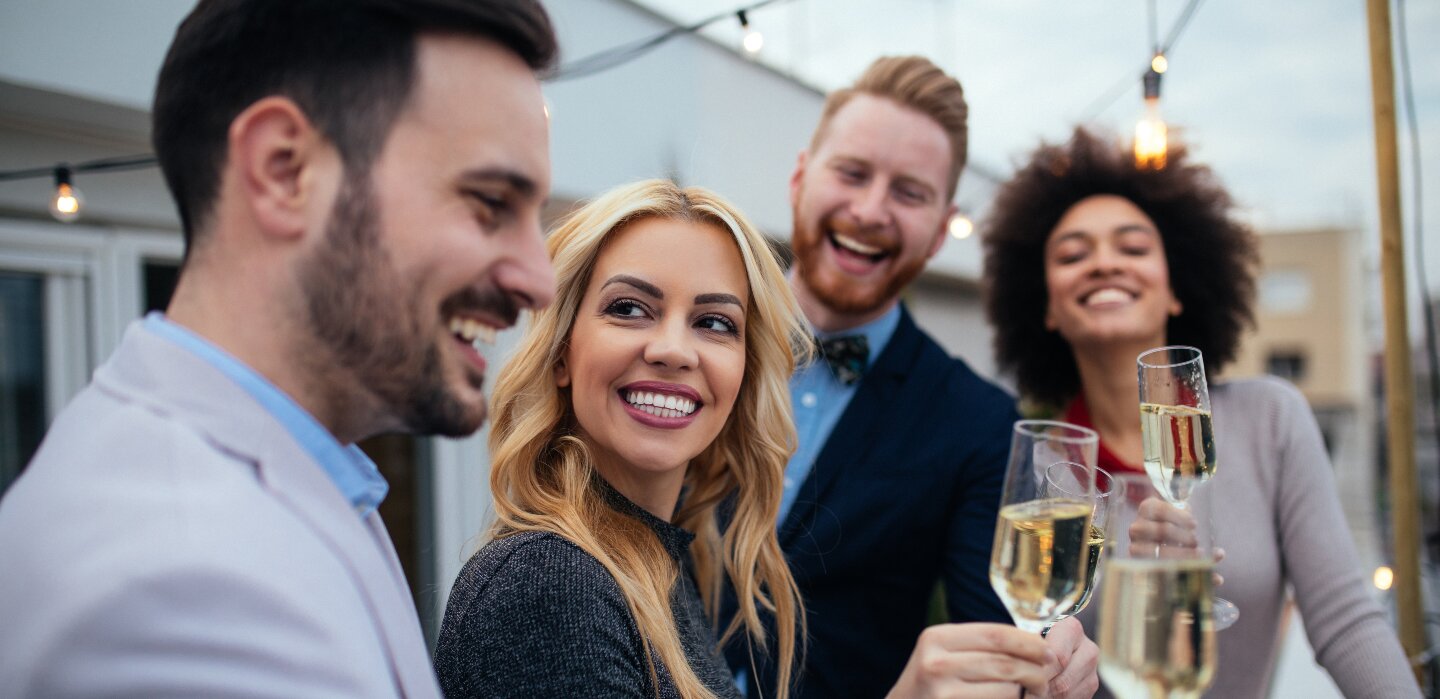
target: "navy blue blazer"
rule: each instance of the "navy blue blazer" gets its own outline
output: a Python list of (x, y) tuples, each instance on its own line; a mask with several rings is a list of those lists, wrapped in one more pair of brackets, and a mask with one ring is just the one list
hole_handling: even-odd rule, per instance
[[(951, 620), (1011, 622), (988, 580), (989, 560), (1013, 422), (1018, 418), (1011, 395), (976, 375), (962, 360), (951, 357), (916, 325), (904, 307), (896, 332), (866, 374), (823, 449), (778, 533), (808, 613), (809, 639), (795, 698), (883, 697), (901, 673), (925, 624), (935, 582), (943, 577)], [(771, 696), (775, 685), (773, 661), (741, 638), (726, 650), (733, 669), (750, 667), (749, 697)]]

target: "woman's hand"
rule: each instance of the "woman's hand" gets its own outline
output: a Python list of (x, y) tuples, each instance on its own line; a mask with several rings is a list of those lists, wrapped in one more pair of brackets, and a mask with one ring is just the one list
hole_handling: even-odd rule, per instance
[(1049, 680), (1047, 696), (1053, 699), (1090, 699), (1099, 688), (1098, 667), (1098, 646), (1086, 636), (1082, 625), (1078, 619), (1070, 617), (1054, 625), (1045, 637), (1047, 644), (1058, 660), (1061, 672)]
[(1144, 557), (1152, 555), (1157, 558), (1193, 558), (1198, 546), (1196, 535), (1197, 524), (1192, 513), (1158, 498), (1152, 497), (1146, 499), (1138, 506), (1136, 518), (1129, 529), (1131, 555)]
[[(1051, 679), (1063, 674), (1064, 668), (1045, 638), (1008, 625), (989, 623), (932, 625), (922, 633), (900, 679), (888, 695), (889, 699), (974, 698), (1015, 699), (1022, 687), (1030, 696), (1047, 697)], [(1057, 645), (1062, 648), (1072, 640), (1066, 631)], [(1089, 661), (1093, 675), (1094, 658)]]

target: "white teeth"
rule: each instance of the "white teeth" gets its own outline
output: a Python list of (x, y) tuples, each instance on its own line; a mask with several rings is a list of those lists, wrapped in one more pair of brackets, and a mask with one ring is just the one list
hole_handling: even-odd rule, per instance
[(1132, 299), (1132, 295), (1120, 289), (1112, 288), (1104, 288), (1091, 293), (1086, 300), (1085, 304), (1090, 305), (1106, 303), (1126, 302)]
[(639, 391), (633, 391), (627, 393), (625, 398), (627, 402), (650, 414), (665, 417), (677, 418), (686, 416), (695, 412), (696, 406), (694, 401), (679, 396)]
[(866, 245), (855, 240), (837, 233), (834, 236), (835, 241), (842, 247), (862, 255), (871, 256), (876, 255), (882, 252), (882, 248)]
[(448, 323), (450, 332), (465, 341), (470, 343), (478, 349), (483, 345), (494, 345), (499, 328), (468, 318), (452, 317)]

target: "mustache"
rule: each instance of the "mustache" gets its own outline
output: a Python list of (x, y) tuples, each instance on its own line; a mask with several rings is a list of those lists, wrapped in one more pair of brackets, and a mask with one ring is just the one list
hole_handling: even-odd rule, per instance
[(491, 315), (504, 322), (506, 326), (513, 326), (517, 321), (521, 306), (517, 299), (501, 290), (493, 287), (481, 289), (470, 287), (454, 294), (446, 299), (442, 304), (442, 311), (446, 316), (462, 312), (471, 312)]

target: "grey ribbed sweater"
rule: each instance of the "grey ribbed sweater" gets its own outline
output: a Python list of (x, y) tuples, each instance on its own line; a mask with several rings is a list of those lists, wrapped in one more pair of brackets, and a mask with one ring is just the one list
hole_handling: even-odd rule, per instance
[[(1338, 498), (1332, 468), (1313, 414), (1299, 391), (1284, 381), (1264, 377), (1216, 384), (1210, 392), (1218, 456), (1216, 476), (1210, 484), (1220, 504), (1216, 513), (1216, 534), (1227, 555), (1218, 568), (1225, 581), (1216, 593), (1240, 607), (1240, 621), (1218, 634), (1219, 658), (1217, 677), (1206, 697), (1245, 699), (1265, 697), (1282, 636), (1281, 617), (1287, 583), (1291, 586), (1317, 659), (1348, 698), (1393, 699), (1420, 696), (1395, 633), (1369, 590)], [(1079, 616), (1090, 636), (1095, 637), (1099, 597)], [(1096, 697), (1110, 697), (1103, 685)]]
[[(446, 697), (582, 698), (679, 698), (667, 667), (652, 653), (659, 680), (658, 692), (650, 677), (639, 631), (616, 581), (597, 560), (563, 537), (551, 533), (525, 532), (491, 542), (467, 562), (451, 590), (435, 653), (435, 667)], [(716, 650), (714, 630), (705, 615), (690, 567), (688, 550), (693, 534), (649, 514), (597, 479), (609, 505), (642, 521), (656, 533), (681, 572), (671, 594), (671, 608), (689, 664), (709, 690), (722, 699), (739, 698), (731, 673)]]

